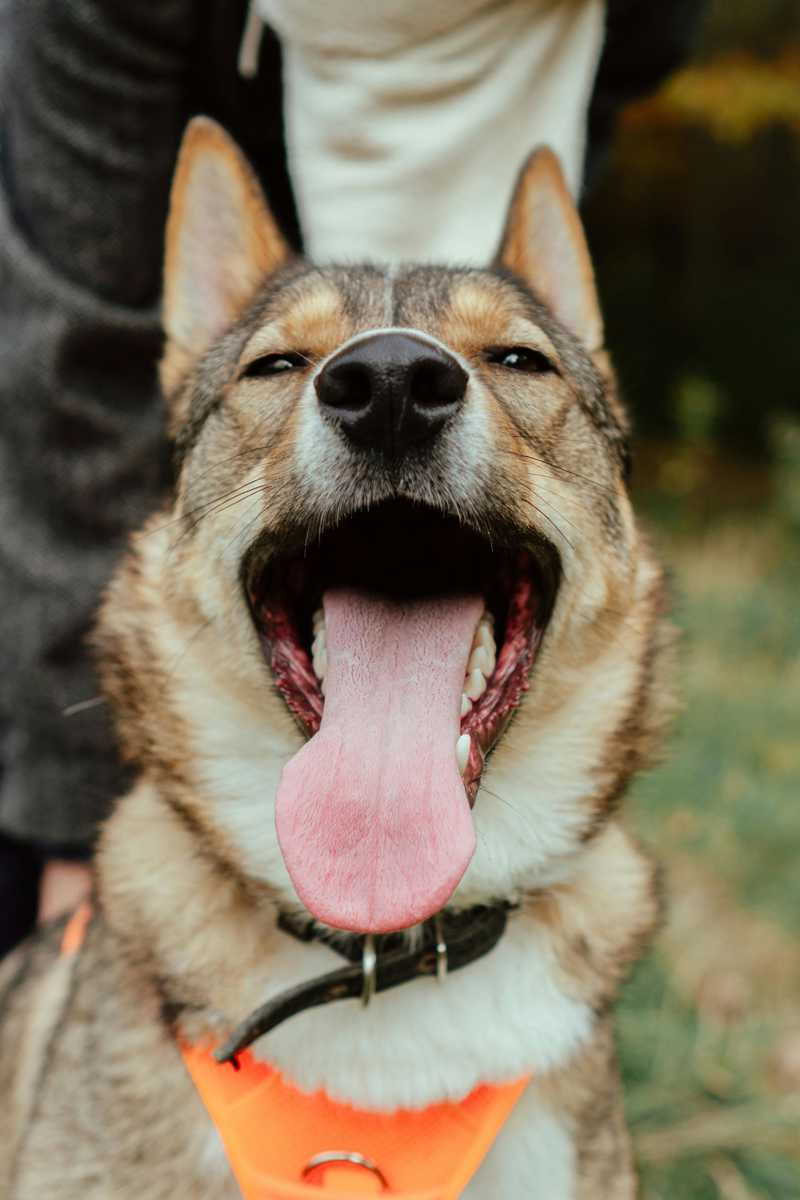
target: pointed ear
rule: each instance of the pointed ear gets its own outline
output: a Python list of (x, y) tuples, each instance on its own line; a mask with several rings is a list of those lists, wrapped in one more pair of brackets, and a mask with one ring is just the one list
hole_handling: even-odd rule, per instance
[(584, 232), (556, 155), (547, 147), (540, 147), (532, 153), (521, 171), (510, 206), (497, 261), (518, 276), (542, 298), (561, 322), (593, 353), (603, 347), (603, 325), (594, 280), (594, 275)]
[(164, 277), (163, 323), (167, 344), (160, 370), (165, 393), (172, 392), (189, 366), (238, 318), (253, 298), (265, 277), (277, 269), (291, 255), (269, 210), (258, 181), (240, 149), (217, 123), (206, 117), (196, 117), (189, 123), (181, 144), (171, 192), (167, 229)]

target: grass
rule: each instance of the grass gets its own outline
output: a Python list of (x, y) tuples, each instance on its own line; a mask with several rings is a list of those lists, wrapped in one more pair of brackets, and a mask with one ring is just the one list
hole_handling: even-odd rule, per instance
[[(628, 805), (629, 822), (665, 865), (669, 899), (669, 919), (654, 949), (628, 985), (620, 1007), (620, 1045), (628, 1108), (642, 1166), (644, 1200), (796, 1200), (800, 1195), (800, 843), (800, 533), (762, 485), (728, 488), (713, 465), (695, 459), (692, 470), (680, 472), (666, 455), (662, 468), (645, 475), (662, 481), (638, 499), (663, 557), (673, 571), (676, 621), (684, 631), (681, 686), (685, 703), (665, 763), (636, 786)], [(688, 480), (682, 491), (673, 479)]]

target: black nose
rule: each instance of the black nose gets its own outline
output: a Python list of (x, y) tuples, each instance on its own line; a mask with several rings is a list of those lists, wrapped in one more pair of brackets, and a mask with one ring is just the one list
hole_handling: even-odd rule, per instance
[(327, 364), (317, 377), (315, 383), (321, 410), (327, 418), (333, 420), (348, 439), (360, 446), (378, 450), (388, 457), (399, 458), (411, 448), (435, 437), (463, 403), (468, 376), (452, 355), (434, 344), (411, 334), (387, 332), (369, 336), (344, 349)]

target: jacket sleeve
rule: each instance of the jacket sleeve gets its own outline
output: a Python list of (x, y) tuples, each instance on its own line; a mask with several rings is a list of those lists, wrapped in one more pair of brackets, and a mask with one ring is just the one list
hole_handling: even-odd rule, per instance
[(161, 347), (157, 316), (162, 240), (170, 175), (185, 116), (185, 69), (196, 5), (189, 0), (2, 0), (0, 234), (0, 829), (19, 838), (64, 847), (88, 842), (98, 819), (124, 782), (84, 641), (100, 594), (128, 533), (157, 502), (169, 476), (154, 367)]

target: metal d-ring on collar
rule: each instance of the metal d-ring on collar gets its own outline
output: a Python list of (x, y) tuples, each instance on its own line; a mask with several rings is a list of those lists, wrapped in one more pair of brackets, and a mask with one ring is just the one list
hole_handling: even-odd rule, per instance
[(361, 1003), (364, 1008), (368, 1006), (376, 990), (377, 980), (377, 954), (374, 934), (365, 934), (362, 953), (362, 971), (363, 981), (361, 995)]
[(438, 982), (443, 982), (447, 975), (448, 969), (448, 952), (447, 943), (445, 939), (442, 914), (441, 911), (435, 914), (434, 921), (434, 925), (436, 940), (436, 973)]
[[(363, 982), (361, 996), (362, 1007), (367, 1007), (376, 991), (378, 957), (375, 934), (366, 934), (364, 938), (362, 954), (362, 968)], [(448, 950), (445, 938), (442, 916), (441, 911), (434, 916), (436, 964), (436, 977), (439, 982), (443, 982), (447, 975), (448, 967)]]

